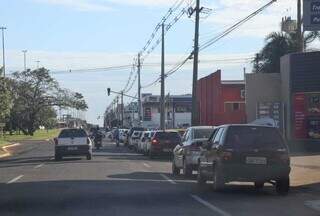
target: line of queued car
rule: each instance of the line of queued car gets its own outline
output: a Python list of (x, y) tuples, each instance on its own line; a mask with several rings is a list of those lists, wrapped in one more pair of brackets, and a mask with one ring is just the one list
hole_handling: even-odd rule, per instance
[(190, 177), (194, 171), (197, 171), (197, 181), (199, 186), (203, 186), (207, 181), (212, 181), (213, 189), (218, 191), (224, 188), (226, 183), (235, 181), (240, 182), (253, 182), (256, 189), (262, 189), (266, 183), (270, 183), (275, 186), (276, 192), (281, 195), (285, 195), (289, 192), (290, 184), (289, 174), (291, 170), (290, 165), (289, 148), (277, 128), (267, 126), (244, 124), (236, 125), (223, 125), (218, 127), (206, 126), (191, 127), (184, 131), (181, 137), (181, 131), (173, 130), (169, 130), (163, 131), (159, 130), (153, 131), (154, 130), (147, 131), (143, 128), (133, 128), (127, 132), (127, 138), (124, 142), (131, 148), (152, 158), (162, 155), (172, 155), (172, 171), (173, 175), (178, 175), (182, 172), (185, 177)]
[[(186, 177), (192, 176), (193, 171), (197, 171), (197, 181), (199, 186), (203, 186), (207, 181), (212, 181), (214, 190), (220, 190), (224, 187), (226, 183), (234, 181), (247, 182), (253, 182), (256, 189), (260, 189), (264, 187), (265, 183), (270, 183), (275, 186), (277, 192), (282, 195), (286, 195), (290, 187), (290, 163), (289, 150), (287, 145), (277, 128), (272, 127), (246, 124), (238, 125), (224, 125), (217, 127), (208, 126), (190, 127), (186, 131), (178, 130), (150, 130), (148, 131), (141, 127), (136, 127), (129, 130), (123, 129), (119, 129), (119, 139), (126, 145), (152, 158), (162, 155), (172, 155), (172, 171), (173, 175), (177, 175), (181, 173)], [(63, 129), (60, 133), (58, 137), (54, 139), (55, 147), (55, 159), (60, 160), (66, 156), (85, 156), (90, 161), (92, 157), (92, 141), (84, 129)]]

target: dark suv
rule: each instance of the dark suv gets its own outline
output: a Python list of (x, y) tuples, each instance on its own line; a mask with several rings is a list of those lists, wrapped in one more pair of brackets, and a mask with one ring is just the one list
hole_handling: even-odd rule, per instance
[(172, 154), (174, 148), (181, 143), (181, 138), (178, 132), (174, 131), (156, 131), (153, 136), (150, 143), (149, 153), (149, 157), (152, 158), (156, 155), (165, 154), (169, 155)]
[(225, 183), (233, 181), (248, 182), (254, 182), (255, 187), (259, 189), (263, 188), (264, 183), (268, 182), (275, 185), (277, 193), (284, 195), (288, 193), (290, 185), (289, 181), (290, 165), (290, 160), (288, 148), (281, 135), (276, 128), (264, 126), (250, 125), (225, 125), (217, 128), (207, 142), (201, 146), (201, 154), (199, 160), (198, 176), (197, 180), (199, 185), (205, 184), (206, 180), (213, 180), (213, 189), (218, 190), (223, 188)]

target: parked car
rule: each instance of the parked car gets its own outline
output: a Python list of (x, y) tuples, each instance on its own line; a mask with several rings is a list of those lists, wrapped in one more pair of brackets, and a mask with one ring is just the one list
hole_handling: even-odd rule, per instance
[(192, 127), (188, 128), (182, 138), (181, 145), (177, 145), (174, 149), (173, 154), (172, 167), (172, 171), (174, 175), (179, 174), (181, 169), (183, 170), (183, 173), (186, 177), (192, 175), (193, 170), (198, 170), (198, 163), (200, 155), (200, 147), (202, 143), (207, 141), (213, 132), (215, 127), (211, 126), (199, 126), (197, 127)]
[(288, 193), (290, 185), (289, 174), (291, 169), (290, 164), (289, 150), (281, 135), (276, 128), (267, 126), (249, 125), (226, 125), (218, 127), (215, 131), (214, 135), (210, 138), (208, 142), (203, 144), (199, 164), (198, 176), (197, 180), (199, 185), (203, 185), (208, 180), (213, 180), (213, 187), (216, 191), (222, 189), (227, 182), (235, 181), (248, 182), (254, 182), (256, 189), (261, 189), (266, 182), (272, 183), (275, 187), (278, 194), (285, 195)]
[(60, 160), (65, 156), (86, 156), (87, 160), (91, 160), (92, 156), (92, 142), (85, 130), (81, 129), (62, 129), (57, 138), (54, 138), (55, 148), (55, 160)]
[(138, 144), (141, 137), (143, 131), (134, 131), (129, 140), (129, 147), (132, 148), (136, 150), (138, 149)]
[(148, 143), (152, 142), (151, 141), (151, 137), (152, 138), (155, 132), (153, 131), (144, 131), (141, 136), (138, 146), (138, 151), (144, 154), (147, 154), (147, 147)]
[(156, 131), (153, 136), (150, 143), (148, 146), (147, 150), (149, 154), (150, 159), (157, 155), (170, 154), (172, 154), (173, 150), (175, 146), (180, 144), (181, 142), (181, 138), (178, 132), (174, 131)]

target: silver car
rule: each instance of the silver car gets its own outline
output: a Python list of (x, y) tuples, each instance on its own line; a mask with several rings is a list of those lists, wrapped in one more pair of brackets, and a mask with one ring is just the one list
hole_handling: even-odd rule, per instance
[(181, 145), (176, 146), (173, 151), (172, 170), (173, 174), (175, 175), (179, 174), (182, 168), (184, 176), (188, 176), (192, 175), (193, 170), (197, 170), (199, 162), (200, 152), (200, 147), (204, 141), (205, 143), (213, 132), (215, 128), (212, 126), (199, 126), (195, 127), (191, 127), (187, 129), (182, 138)]

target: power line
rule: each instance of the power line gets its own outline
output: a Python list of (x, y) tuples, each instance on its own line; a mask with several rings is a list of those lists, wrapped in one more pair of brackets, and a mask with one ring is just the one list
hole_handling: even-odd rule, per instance
[(200, 51), (201, 51), (205, 49), (215, 43), (221, 39), (225, 37), (245, 23), (260, 13), (275, 2), (277, 1), (275, 0), (273, 0), (271, 1), (257, 10), (252, 13), (246, 17), (230, 27), (220, 34), (206, 42), (202, 45), (201, 44)]

